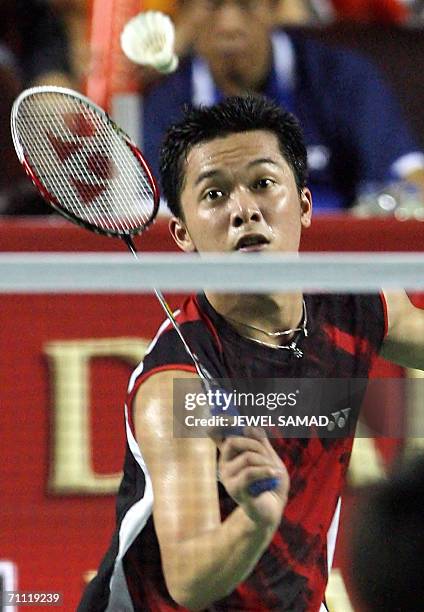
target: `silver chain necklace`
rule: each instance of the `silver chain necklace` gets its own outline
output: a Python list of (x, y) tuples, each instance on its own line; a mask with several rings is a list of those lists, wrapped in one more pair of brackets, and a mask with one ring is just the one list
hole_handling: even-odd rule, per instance
[(226, 318), (230, 321), (244, 327), (249, 328), (264, 334), (269, 337), (280, 337), (299, 332), (290, 344), (284, 345), (276, 345), (259, 340), (255, 338), (248, 338), (252, 341), (264, 346), (279, 350), (290, 350), (296, 358), (303, 358), (303, 352), (297, 345), (299, 341), (301, 332), (305, 338), (308, 336), (307, 324), (308, 320), (307, 310), (304, 298), (302, 301), (302, 322), (300, 326), (296, 328), (280, 331), (272, 332), (256, 327), (256, 326), (238, 321), (227, 316)]

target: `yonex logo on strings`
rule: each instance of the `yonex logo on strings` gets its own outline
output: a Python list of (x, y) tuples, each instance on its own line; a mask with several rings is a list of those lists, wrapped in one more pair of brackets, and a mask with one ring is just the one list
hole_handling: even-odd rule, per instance
[[(94, 151), (87, 149), (85, 141), (65, 141), (50, 133), (48, 139), (60, 161), (64, 164), (72, 155), (80, 153), (87, 153), (86, 160), (87, 168), (93, 176), (102, 181), (109, 180), (118, 177), (118, 170), (113, 160), (108, 156), (99, 151)], [(96, 131), (96, 127), (93, 121), (81, 113), (64, 113), (62, 117), (67, 128), (72, 135), (82, 139), (94, 138)], [(102, 193), (106, 190), (105, 184), (83, 182), (69, 175), (69, 180), (73, 186), (77, 191), (79, 196), (84, 203), (88, 205)]]
[(330, 421), (327, 427), (328, 431), (332, 432), (337, 428), (342, 429), (346, 426), (351, 409), (352, 408), (347, 408), (331, 413), (331, 417), (333, 418), (333, 421)]

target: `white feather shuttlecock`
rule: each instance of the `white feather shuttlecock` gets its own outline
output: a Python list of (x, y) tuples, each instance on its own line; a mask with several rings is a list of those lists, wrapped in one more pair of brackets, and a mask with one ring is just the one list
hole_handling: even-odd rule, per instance
[(174, 51), (175, 33), (175, 27), (169, 16), (159, 11), (149, 11), (140, 13), (126, 24), (121, 34), (121, 46), (124, 53), (132, 62), (139, 64), (153, 67), (159, 71), (166, 74), (175, 71), (178, 65), (178, 58)]

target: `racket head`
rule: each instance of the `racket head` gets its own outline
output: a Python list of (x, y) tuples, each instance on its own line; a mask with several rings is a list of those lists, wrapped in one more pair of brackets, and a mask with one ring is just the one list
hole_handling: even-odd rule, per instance
[(129, 137), (109, 116), (106, 112), (80, 93), (66, 88), (49, 86), (31, 88), (22, 92), (14, 102), (11, 115), (11, 128), (13, 141), (17, 155), (26, 172), (46, 201), (57, 211), (71, 221), (97, 233), (124, 238), (141, 233), (153, 222), (159, 209), (160, 197), (158, 185), (142, 153)]

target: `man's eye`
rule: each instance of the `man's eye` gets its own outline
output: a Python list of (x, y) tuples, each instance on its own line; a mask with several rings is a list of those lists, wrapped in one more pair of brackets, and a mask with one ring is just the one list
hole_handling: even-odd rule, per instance
[(224, 194), (223, 191), (219, 190), (210, 190), (205, 193), (205, 199), (209, 201), (214, 201), (223, 197)]
[(266, 189), (270, 187), (274, 184), (274, 180), (267, 178), (262, 178), (254, 183), (254, 188), (257, 189), (261, 190)]

